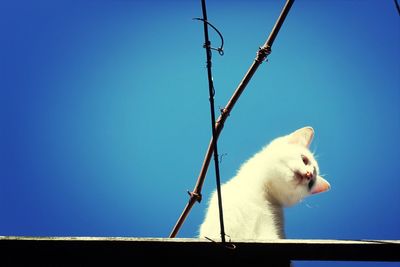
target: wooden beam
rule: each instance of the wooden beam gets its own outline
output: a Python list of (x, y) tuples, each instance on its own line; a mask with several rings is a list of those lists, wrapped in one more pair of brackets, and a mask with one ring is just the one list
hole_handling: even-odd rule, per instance
[(159, 264), (177, 266), (192, 266), (223, 263), (228, 264), (258, 264), (268, 262), (280, 262), (279, 266), (289, 266), (290, 260), (346, 261), (400, 261), (400, 240), (300, 240), (242, 241), (236, 241), (223, 246), (219, 243), (212, 242), (204, 239), (176, 238), (138, 238), (116, 237), (32, 237), (0, 236), (0, 249), (2, 266), (23, 265), (59, 266), (72, 265), (86, 266), (104, 264), (128, 264), (140, 262), (151, 264)]

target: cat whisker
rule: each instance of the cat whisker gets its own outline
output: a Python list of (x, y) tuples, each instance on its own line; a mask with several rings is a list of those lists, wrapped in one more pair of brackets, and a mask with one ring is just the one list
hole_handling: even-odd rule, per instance
[(306, 207), (312, 209), (313, 207), (307, 203), (305, 203)]
[(310, 209), (319, 208), (319, 206), (317, 205), (312, 204), (314, 205), (309, 204), (307, 201), (302, 202), (304, 201), (301, 202), (304, 203), (306, 207)]

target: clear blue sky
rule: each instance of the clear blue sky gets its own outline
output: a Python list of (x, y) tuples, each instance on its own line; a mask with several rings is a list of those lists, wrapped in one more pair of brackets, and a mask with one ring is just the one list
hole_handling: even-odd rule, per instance
[[(0, 235), (113, 236), (167, 237), (188, 199), (186, 191), (193, 189), (210, 137), (209, 109), (202, 24), (191, 19), (202, 15), (200, 1), (130, 1), (126, 0), (40, 1), (9, 1), (0, 2)], [(318, 156), (321, 171), (333, 186), (330, 192), (309, 198), (295, 207), (286, 210), (286, 229), (288, 238), (347, 239), (400, 239), (400, 48), (400, 18), (392, 0), (338, 1), (296, 0), (276, 40), (268, 62), (262, 64), (229, 118), (220, 139), (219, 150), (222, 155), (221, 172), (223, 182), (233, 176), (240, 164), (272, 139), (306, 125), (314, 126), (316, 134), (312, 148)], [(215, 1), (207, 0), (209, 18), (225, 36), (225, 56), (213, 55), (213, 70), (216, 92), (216, 107), (223, 107), (255, 57), (258, 47), (264, 43), (285, 1)], [(179, 237), (194, 237), (207, 207), (204, 201), (195, 205), (180, 233)], [(210, 168), (203, 192), (205, 200), (215, 187), (214, 169)], [(219, 46), (219, 38), (211, 33), (213, 45)]]

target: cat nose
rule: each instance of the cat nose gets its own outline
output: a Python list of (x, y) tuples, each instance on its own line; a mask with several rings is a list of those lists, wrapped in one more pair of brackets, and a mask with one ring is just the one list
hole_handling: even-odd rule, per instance
[(313, 178), (313, 174), (311, 172), (307, 171), (305, 175), (305, 177), (307, 180), (311, 180)]

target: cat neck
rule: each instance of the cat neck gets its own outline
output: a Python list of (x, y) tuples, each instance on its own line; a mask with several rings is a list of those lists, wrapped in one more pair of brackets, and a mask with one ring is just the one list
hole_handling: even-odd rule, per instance
[(274, 222), (278, 230), (278, 234), (280, 238), (284, 239), (285, 238), (284, 227), (284, 213), (282, 205), (279, 203), (273, 195), (269, 193), (268, 186), (266, 186), (264, 193), (264, 197), (266, 202), (267, 202), (268, 209), (269, 209), (274, 218)]
[(277, 227), (279, 238), (283, 239), (285, 238), (284, 225), (284, 212), (282, 206), (278, 205), (271, 204), (270, 203), (269, 208), (271, 212), (274, 216), (274, 222), (276, 227)]

